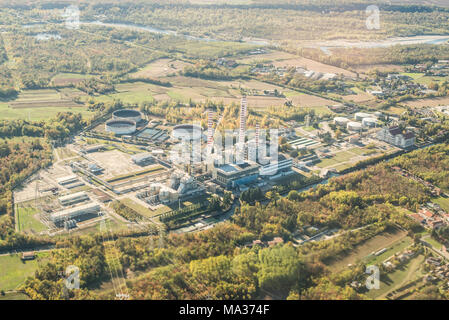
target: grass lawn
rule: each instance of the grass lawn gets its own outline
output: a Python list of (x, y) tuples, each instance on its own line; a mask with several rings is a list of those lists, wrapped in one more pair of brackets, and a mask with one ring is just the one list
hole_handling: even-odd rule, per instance
[(332, 158), (322, 160), (321, 162), (317, 164), (318, 167), (323, 168), (331, 166), (333, 166), (337, 168), (337, 166), (340, 167), (336, 170), (342, 170), (350, 166), (350, 163), (347, 167), (347, 165), (343, 165), (340, 163), (349, 161), (350, 159), (354, 157), (354, 155), (345, 151), (342, 151), (332, 156)]
[(325, 159), (321, 161), (321, 162), (317, 164), (318, 167), (323, 168), (327, 167), (332, 166), (338, 165), (340, 162), (335, 160), (332, 158), (328, 159)]
[(415, 280), (421, 276), (419, 269), (424, 259), (424, 256), (420, 255), (410, 260), (407, 264), (402, 266), (398, 269), (391, 273), (385, 274), (381, 273), (380, 278), (380, 288), (377, 290), (370, 290), (366, 295), (370, 298), (375, 299), (385, 295), (390, 291), (398, 289), (411, 281)]
[(0, 103), (0, 114), (1, 119), (10, 120), (24, 119), (33, 121), (37, 121), (50, 119), (55, 117), (58, 112), (66, 112), (81, 113), (84, 118), (90, 119), (94, 113), (87, 110), (87, 108), (81, 107), (51, 107), (29, 108), (19, 108), (15, 109), (8, 106), (8, 103)]
[(0, 295), (0, 301), (3, 300), (30, 300), (30, 298), (26, 295), (22, 293), (16, 292), (10, 292), (12, 293), (7, 293), (3, 296), (4, 295)]
[(49, 253), (46, 252), (37, 254), (37, 259), (24, 262), (21, 261), (19, 254), (12, 255), (6, 256), (0, 256), (0, 289), (5, 291), (14, 290), (24, 282), (28, 276), (33, 276), (34, 273), (47, 257)]
[(354, 155), (350, 153), (343, 151), (342, 152), (336, 153), (333, 157), (333, 159), (340, 162), (344, 162), (349, 161), (352, 157), (353, 159)]
[(389, 246), (387, 251), (378, 256), (374, 256), (370, 255), (367, 260), (367, 265), (377, 264), (382, 262), (393, 255), (404, 250), (407, 247), (411, 245), (413, 241), (410, 237), (406, 237), (396, 242), (392, 245), (390, 247)]
[(398, 231), (394, 232), (384, 232), (354, 247), (354, 249), (347, 255), (340, 257), (336, 257), (336, 259), (332, 261), (328, 264), (332, 272), (337, 272), (342, 270), (348, 266), (348, 264), (355, 264), (362, 261), (365, 262), (370, 259), (373, 259), (372, 252), (376, 252), (384, 248), (393, 246), (397, 243), (401, 241), (406, 237), (407, 233), (402, 231)]
[(42, 223), (34, 216), (37, 214), (37, 210), (33, 208), (23, 208), (19, 207), (17, 210), (17, 220), (16, 222), (18, 231), (27, 232), (40, 232), (45, 230), (48, 228)]
[(347, 151), (358, 155), (364, 155), (365, 151), (363, 148), (355, 147), (356, 148), (352, 148)]
[(163, 171), (164, 169), (165, 168), (160, 165), (156, 165), (148, 169), (128, 174), (120, 175), (107, 180), (108, 183), (114, 183), (119, 181), (136, 177), (144, 175), (152, 174), (152, 175), (160, 171)]
[(346, 164), (339, 165), (335, 167), (334, 168), (338, 171), (336, 172), (340, 172), (353, 166), (353, 164), (348, 163)]
[(56, 148), (55, 151), (57, 154), (60, 160), (62, 160), (76, 156), (77, 155), (68, 149), (69, 148), (62, 147), (58, 148)]
[(166, 206), (161, 207), (154, 211), (149, 208), (147, 208), (143, 206), (129, 198), (125, 198), (125, 199), (120, 200), (121, 202), (130, 208), (134, 210), (140, 214), (145, 217), (151, 217), (168, 212), (172, 211), (172, 209)]
[(443, 245), (436, 240), (430, 236), (426, 237), (422, 240), (432, 245), (435, 249), (440, 250), (441, 250), (442, 246)]
[(449, 212), (449, 198), (440, 197), (438, 198), (433, 200), (433, 202), (439, 204), (444, 211)]

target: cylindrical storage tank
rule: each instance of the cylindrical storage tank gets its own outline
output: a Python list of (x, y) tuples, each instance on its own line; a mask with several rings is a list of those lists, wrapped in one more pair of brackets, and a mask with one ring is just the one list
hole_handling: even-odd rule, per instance
[(351, 131), (361, 131), (362, 129), (362, 124), (358, 122), (349, 122), (347, 125), (347, 129)]
[(121, 109), (123, 110), (118, 110), (114, 112), (113, 111), (112, 118), (115, 120), (124, 120), (133, 121), (137, 123), (142, 120), (142, 116), (140, 112), (136, 110), (128, 109)]
[(172, 134), (172, 138), (176, 140), (191, 141), (196, 141), (200, 140), (203, 136), (202, 132), (202, 128), (200, 126), (191, 124), (183, 124), (175, 127), (174, 128)]
[(362, 125), (365, 127), (367, 127), (371, 128), (376, 127), (377, 121), (377, 119), (373, 118), (365, 118), (362, 121)]
[(355, 114), (354, 119), (358, 121), (361, 121), (365, 118), (369, 118), (373, 116), (367, 113), (359, 112)]
[(106, 132), (111, 132), (120, 135), (127, 135), (135, 133), (137, 129), (137, 126), (135, 121), (122, 120), (110, 120), (106, 122), (105, 127)]
[(338, 117), (334, 118), (334, 124), (340, 126), (346, 126), (350, 121), (350, 120), (344, 117)]

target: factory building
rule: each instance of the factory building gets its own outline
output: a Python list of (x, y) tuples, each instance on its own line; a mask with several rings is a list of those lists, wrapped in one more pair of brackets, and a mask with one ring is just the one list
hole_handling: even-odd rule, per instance
[(89, 172), (95, 175), (98, 175), (102, 173), (105, 170), (94, 163), (89, 163), (87, 167)]
[(259, 175), (262, 176), (272, 176), (277, 175), (282, 173), (286, 173), (292, 171), (292, 168), (293, 162), (291, 158), (287, 158), (283, 155), (281, 153), (278, 157), (278, 161), (277, 162), (269, 163), (265, 165), (262, 165), (259, 170)]
[(254, 162), (245, 162), (241, 164), (226, 164), (218, 166), (213, 169), (213, 178), (217, 183), (226, 188), (231, 188), (246, 184), (251, 183), (257, 180), (259, 176), (259, 170), (260, 166)]
[(77, 175), (72, 175), (64, 177), (63, 177), (56, 180), (58, 184), (63, 186), (66, 185), (74, 183), (78, 181), (79, 179)]
[(408, 132), (402, 133), (402, 131), (399, 127), (395, 126), (389, 128), (385, 127), (378, 131), (376, 137), (381, 140), (398, 147), (405, 148), (410, 147), (414, 145), (416, 140), (415, 134), (412, 132)]
[(56, 224), (60, 224), (67, 220), (70, 220), (78, 218), (84, 215), (91, 214), (96, 214), (100, 211), (100, 207), (98, 204), (94, 203), (90, 203), (88, 204), (64, 210), (51, 214), (50, 218), (52, 222)]
[(131, 158), (134, 163), (140, 166), (143, 166), (155, 163), (155, 161), (154, 157), (152, 153), (140, 153), (142, 154), (138, 154), (131, 157), (133, 158)]
[(87, 196), (86, 192), (77, 192), (79, 193), (70, 194), (72, 195), (63, 196), (58, 199), (61, 205), (66, 206), (85, 201), (89, 199), (88, 194)]
[(100, 145), (96, 145), (84, 148), (80, 150), (80, 152), (85, 154), (88, 153), (92, 153), (104, 150), (106, 149), (106, 146), (103, 144), (98, 144)]

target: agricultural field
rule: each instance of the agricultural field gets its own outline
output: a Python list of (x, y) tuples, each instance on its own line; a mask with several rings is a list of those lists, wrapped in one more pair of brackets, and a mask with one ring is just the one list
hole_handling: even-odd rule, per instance
[(428, 107), (445, 106), (449, 105), (449, 97), (436, 97), (434, 98), (429, 98), (412, 100), (404, 102), (405, 105), (412, 107), (418, 107), (416, 108), (424, 107)]
[(75, 73), (60, 73), (56, 75), (51, 79), (51, 84), (55, 86), (64, 86), (75, 85), (85, 80), (89, 79), (93, 77), (92, 75), (88, 75)]
[(0, 102), (0, 113), (3, 119), (9, 120), (24, 119), (35, 121), (44, 120), (54, 117), (59, 112), (68, 112), (81, 113), (84, 117), (89, 118), (93, 117), (93, 113), (89, 111), (81, 104), (74, 103), (72, 99), (77, 96), (81, 96), (84, 94), (75, 89), (66, 88), (60, 90), (51, 89), (25, 90), (21, 92), (17, 98), (8, 102)]
[(52, 89), (42, 89), (38, 90), (25, 90), (20, 93), (17, 99), (9, 102), (9, 106), (14, 109), (29, 108), (35, 108), (58, 107), (64, 108), (77, 107), (82, 107), (82, 105), (76, 103), (68, 99), (64, 99), (64, 98), (59, 91)]
[(170, 59), (166, 58), (167, 59), (160, 59), (152, 62), (147, 65), (136, 72), (129, 75), (132, 78), (156, 78), (165, 77), (174, 74), (178, 73), (184, 70), (185, 67), (192, 64), (179, 60)]

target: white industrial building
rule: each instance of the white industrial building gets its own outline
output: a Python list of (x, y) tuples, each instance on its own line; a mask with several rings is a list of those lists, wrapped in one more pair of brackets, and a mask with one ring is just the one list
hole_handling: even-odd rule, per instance
[(80, 202), (88, 200), (89, 198), (86, 192), (79, 192), (77, 193), (76, 193), (60, 197), (58, 199), (61, 205), (66, 206), (74, 204)]
[(72, 208), (67, 209), (51, 214), (50, 218), (53, 223), (58, 224), (59, 224), (67, 220), (69, 220), (77, 218), (84, 215), (91, 214), (95, 214), (99, 212), (100, 210), (100, 206), (96, 203), (91, 203)]
[(293, 162), (291, 158), (287, 158), (283, 155), (279, 155), (278, 160), (277, 162), (271, 162), (265, 165), (262, 165), (259, 169), (259, 175), (262, 176), (272, 176), (276, 175), (280, 173), (287, 172), (291, 171), (292, 169)]
[(140, 153), (142, 154), (137, 154), (133, 156), (131, 158), (134, 163), (141, 166), (149, 164), (156, 162), (152, 153)]
[(69, 175), (71, 176), (66, 176), (58, 179), (56, 180), (58, 184), (63, 185), (65, 185), (73, 183), (78, 181), (79, 179), (77, 175)]
[(382, 128), (381, 130), (377, 132), (377, 138), (390, 144), (394, 145), (398, 147), (405, 148), (413, 146), (415, 144), (416, 140), (415, 134), (412, 132), (408, 132), (402, 133), (402, 131), (399, 127), (395, 126), (390, 128), (386, 127)]

